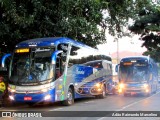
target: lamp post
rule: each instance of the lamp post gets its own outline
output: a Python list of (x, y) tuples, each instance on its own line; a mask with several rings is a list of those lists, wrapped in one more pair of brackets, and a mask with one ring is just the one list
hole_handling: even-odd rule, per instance
[(119, 41), (117, 37), (116, 39), (115, 37), (114, 42), (117, 42), (117, 65), (119, 61)]
[(117, 65), (119, 61), (119, 40), (117, 38)]

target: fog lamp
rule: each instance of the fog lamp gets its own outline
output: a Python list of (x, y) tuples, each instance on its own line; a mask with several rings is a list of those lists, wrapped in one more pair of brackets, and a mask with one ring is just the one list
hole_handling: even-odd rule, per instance
[(122, 89), (118, 89), (118, 92), (121, 93), (122, 93)]
[(44, 98), (44, 100), (49, 100), (51, 97), (51, 95), (46, 95)]
[(119, 83), (119, 88), (122, 89), (124, 88), (124, 84), (122, 82), (120, 85)]
[(49, 90), (46, 88), (42, 89), (41, 88), (41, 92), (47, 92)]
[(148, 84), (144, 84), (143, 86), (144, 88), (148, 88), (149, 85)]
[(98, 88), (100, 88), (101, 84), (100, 83), (96, 83), (95, 86)]
[(9, 96), (10, 100), (14, 100), (14, 97), (13, 96)]

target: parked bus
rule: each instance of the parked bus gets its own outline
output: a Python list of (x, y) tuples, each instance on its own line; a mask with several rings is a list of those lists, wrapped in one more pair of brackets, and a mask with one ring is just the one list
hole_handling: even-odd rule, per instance
[(66, 105), (71, 105), (74, 103), (74, 99), (84, 97), (95, 96), (99, 98), (104, 98), (106, 93), (106, 84), (108, 80), (112, 79), (112, 64), (110, 56), (103, 55), (96, 49), (90, 47), (80, 42), (75, 41), (69, 38), (61, 37), (56, 37), (52, 38), (40, 38), (23, 41), (16, 45), (13, 54), (8, 54), (3, 57), (2, 62), (2, 66), (5, 67), (5, 61), (7, 57), (11, 56), (11, 61), (9, 69), (8, 87), (9, 95), (10, 100), (17, 102), (21, 102), (26, 103), (30, 105), (41, 102), (49, 102), (62, 101)]
[(123, 94), (124, 94), (124, 96), (135, 94), (140, 94), (147, 95), (147, 96), (151, 94), (152, 93), (156, 92), (158, 88), (158, 69), (157, 65), (152, 58), (151, 58), (147, 56), (137, 56), (132, 57), (128, 57), (122, 58), (119, 65), (117, 66), (115, 66), (119, 69), (118, 73), (119, 81), (119, 92)]

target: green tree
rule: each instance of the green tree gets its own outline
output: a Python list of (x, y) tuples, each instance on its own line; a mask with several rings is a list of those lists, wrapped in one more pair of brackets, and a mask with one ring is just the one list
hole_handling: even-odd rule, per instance
[(136, 18), (136, 13), (141, 7), (145, 6), (147, 0), (141, 1), (143, 0), (82, 0), (24, 0), (1, 0), (0, 3), (0, 47), (4, 52), (13, 50), (14, 46), (19, 42), (28, 39), (36, 38), (41, 37), (58, 37), (60, 36), (69, 37), (82, 42), (93, 47), (99, 44), (105, 43), (108, 37), (104, 35), (108, 30), (110, 34), (114, 36), (121, 37), (124, 35), (123, 30), (123, 26), (127, 26), (127, 22), (129, 18)]
[(139, 11), (138, 17), (132, 26), (129, 27), (129, 29), (133, 32), (137, 34), (141, 34), (141, 40), (144, 41), (142, 45), (143, 47), (144, 45), (147, 49), (147, 51), (143, 53), (145, 54), (143, 55), (149, 55), (154, 58), (158, 61), (160, 61), (160, 56), (159, 58), (160, 50), (160, 18), (160, 5), (157, 0), (157, 3), (153, 2), (149, 2), (146, 6)]

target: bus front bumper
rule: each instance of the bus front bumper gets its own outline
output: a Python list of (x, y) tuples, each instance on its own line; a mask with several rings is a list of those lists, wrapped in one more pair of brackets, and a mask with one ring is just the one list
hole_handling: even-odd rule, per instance
[(36, 103), (39, 102), (54, 102), (55, 100), (55, 95), (54, 97), (55, 93), (55, 90), (51, 90), (53, 91), (50, 91), (42, 93), (16, 93), (12, 94), (14, 93), (9, 93), (9, 99), (14, 102), (23, 102), (21, 103), (32, 102)]
[(141, 88), (137, 89), (138, 88), (132, 89), (134, 88), (126, 88), (128, 89), (119, 90), (120, 92), (118, 93), (122, 94), (120, 93), (125, 94), (147, 94), (151, 91), (149, 89), (145, 89)]

